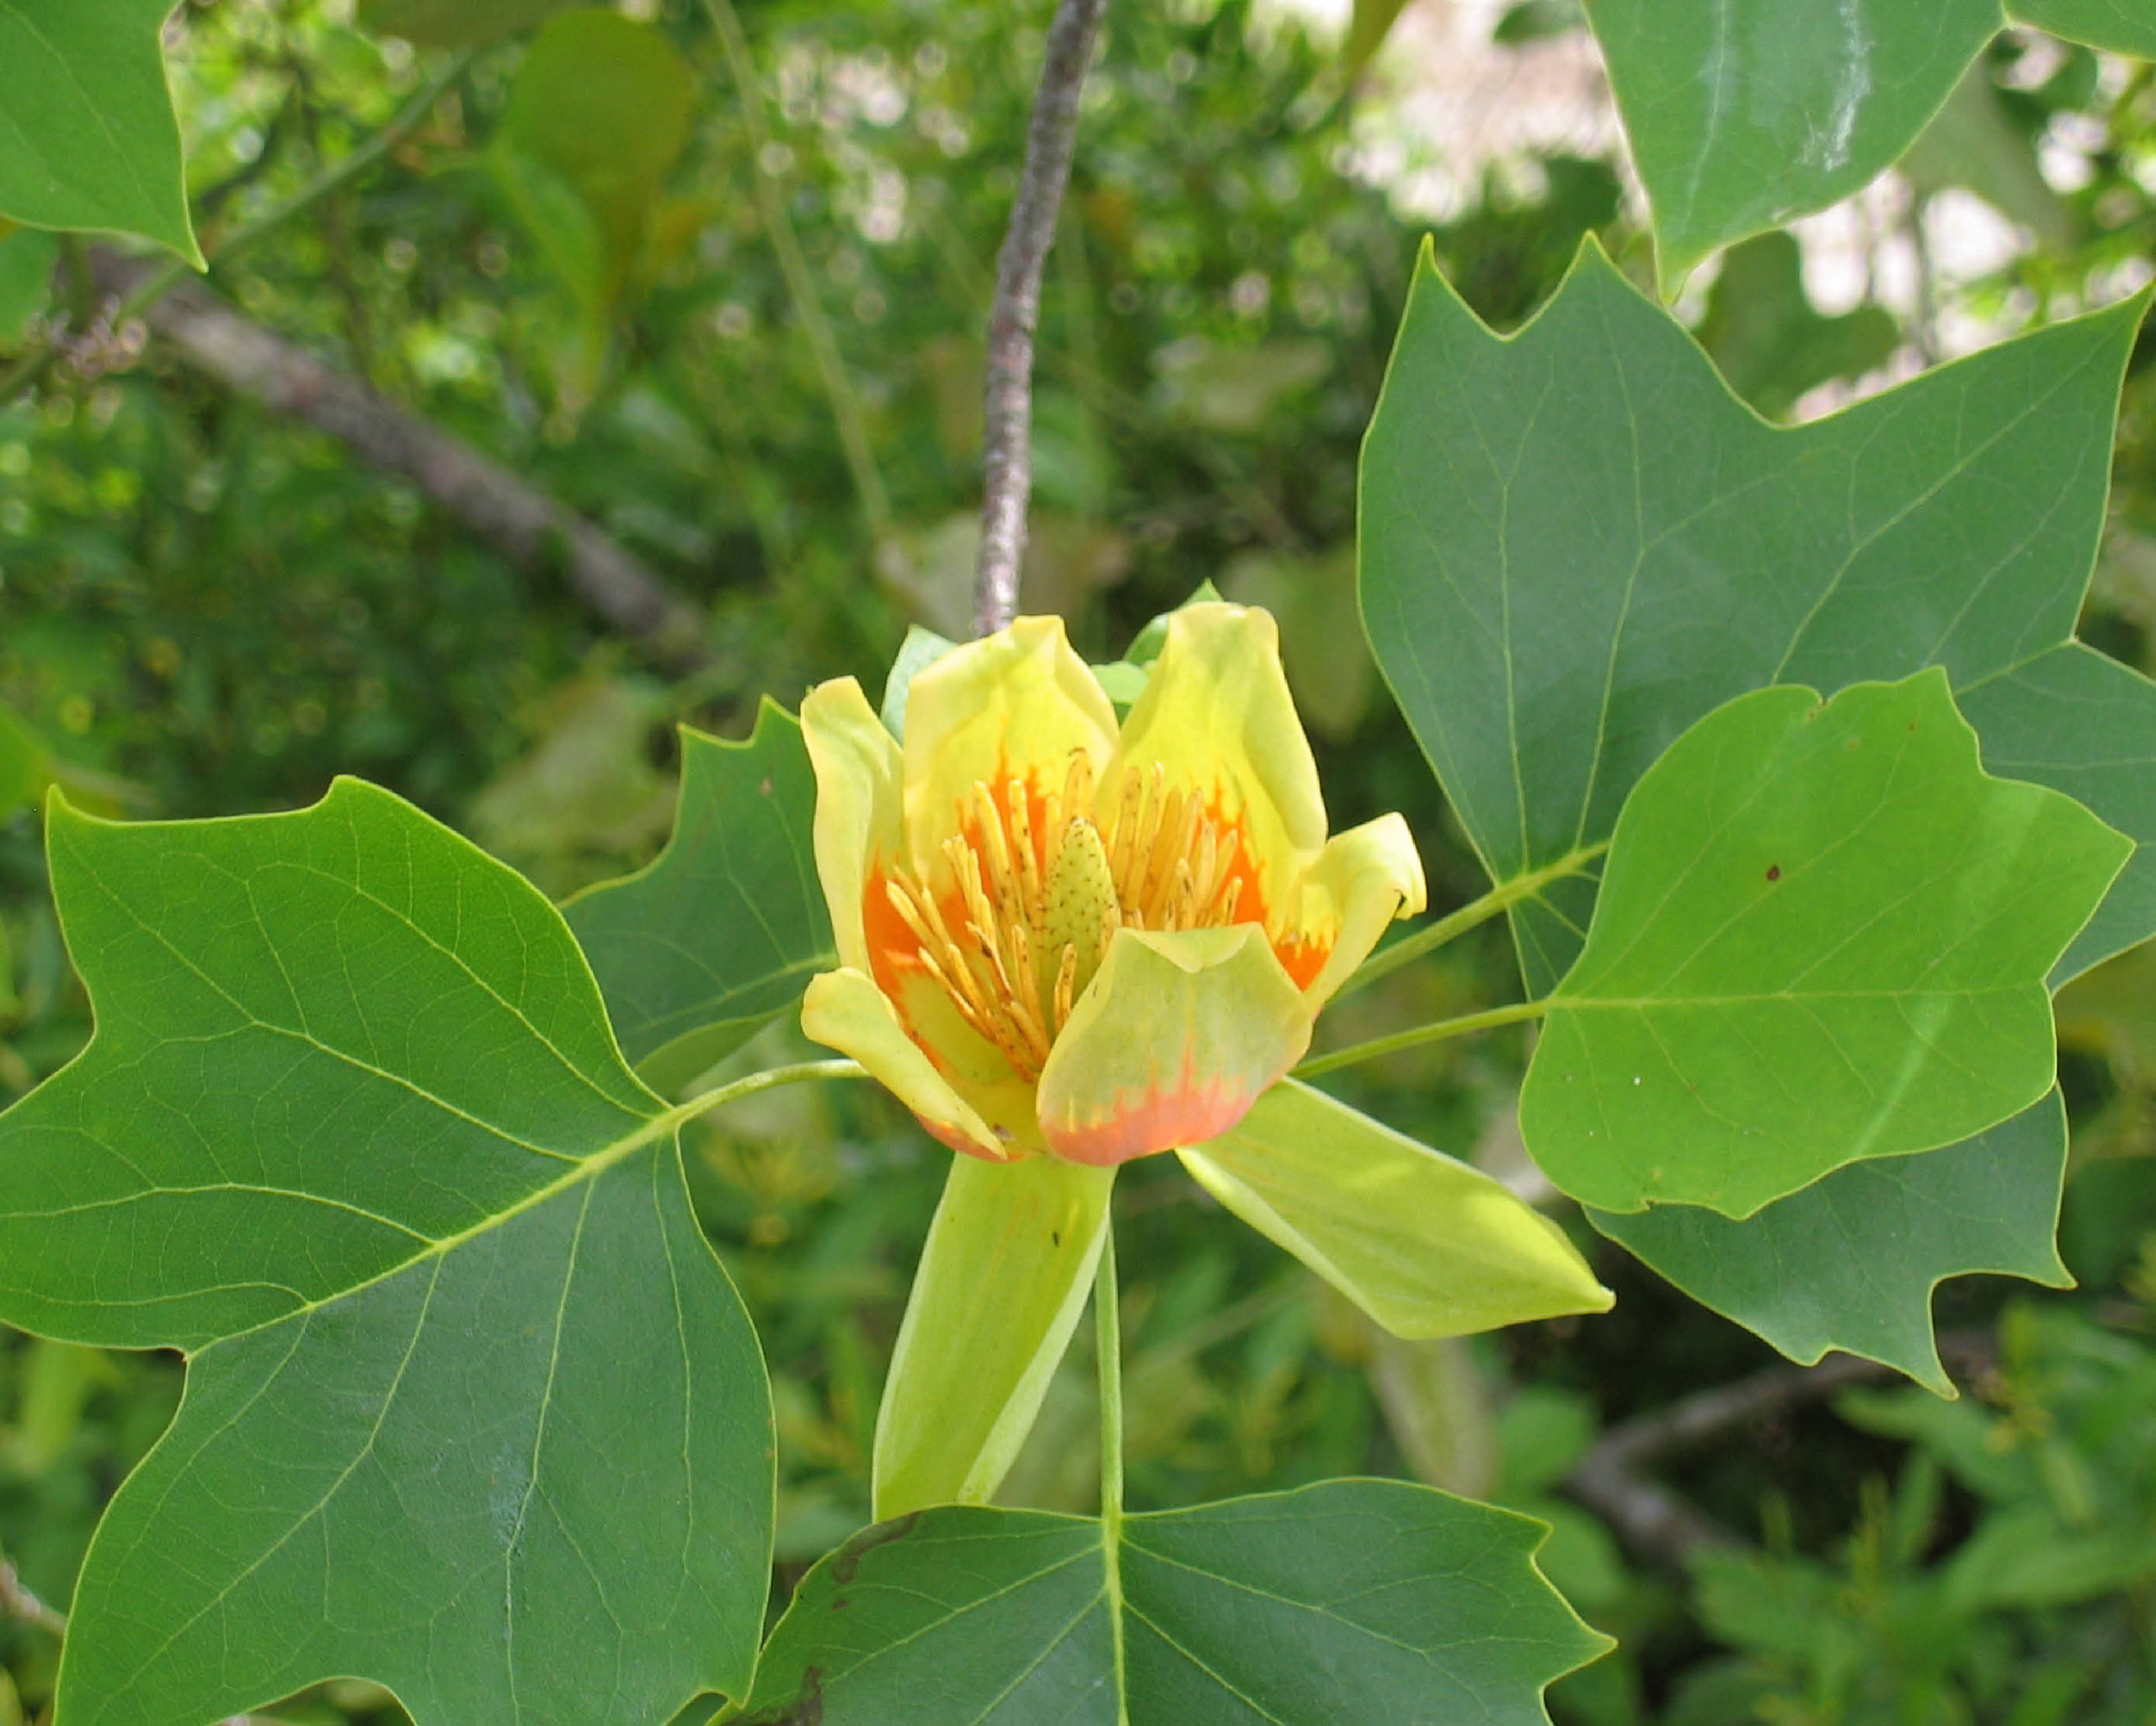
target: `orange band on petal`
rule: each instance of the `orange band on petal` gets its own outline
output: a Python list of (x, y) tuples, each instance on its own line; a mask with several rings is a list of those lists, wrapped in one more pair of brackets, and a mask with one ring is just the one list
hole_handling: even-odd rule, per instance
[(1187, 1060), (1177, 1084), (1133, 1096), (1126, 1106), (1099, 1125), (1059, 1128), (1044, 1122), (1043, 1130), (1052, 1152), (1065, 1160), (1097, 1167), (1113, 1167), (1169, 1147), (1198, 1145), (1230, 1130), (1241, 1121), (1262, 1092), (1223, 1078), (1200, 1080), (1193, 1061)]

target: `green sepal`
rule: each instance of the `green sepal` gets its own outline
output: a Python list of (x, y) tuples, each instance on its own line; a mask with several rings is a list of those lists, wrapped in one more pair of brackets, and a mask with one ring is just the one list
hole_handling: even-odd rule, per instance
[(1268, 1091), (1233, 1131), (1179, 1154), (1186, 1168), (1220, 1204), (1333, 1285), (1392, 1334), (1412, 1339), (1459, 1336), (1563, 1314), (1606, 1311), (1613, 1300), (1560, 1229), (1483, 1172), (1429, 1149), (1310, 1087), (1289, 1080)]
[(880, 1520), (942, 1503), (982, 1503), (992, 1495), (1023, 1443), (1085, 1306), (1108, 1225), (1113, 1173), (1038, 1156), (1002, 1164), (956, 1155), (920, 1261), (879, 1409), (874, 1440), (873, 1499)]

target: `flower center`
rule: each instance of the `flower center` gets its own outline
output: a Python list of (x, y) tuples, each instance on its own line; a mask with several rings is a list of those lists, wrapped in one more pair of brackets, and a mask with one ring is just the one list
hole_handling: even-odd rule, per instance
[(1017, 777), (997, 788), (976, 781), (958, 810), (958, 831), (942, 846), (957, 886), (943, 900), (901, 866), (883, 881), (883, 893), (916, 943), (913, 959), (939, 984), (970, 1026), (997, 1047), (1025, 1078), (1036, 1079), (1075, 1001), (1093, 979), (1118, 927), (1165, 931), (1233, 924), (1253, 875), (1242, 854), (1241, 825), (1211, 812), (1198, 794), (1169, 787), (1163, 767), (1125, 769), (1113, 799), (1105, 799), (1107, 831), (1097, 820), (1093, 766), (1083, 751), (1073, 751), (1062, 788), (1041, 795)]

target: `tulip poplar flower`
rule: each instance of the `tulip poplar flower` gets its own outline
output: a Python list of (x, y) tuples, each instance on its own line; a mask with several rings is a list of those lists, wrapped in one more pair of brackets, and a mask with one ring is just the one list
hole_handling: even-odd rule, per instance
[[(1030, 618), (948, 652), (912, 678), (900, 745), (851, 678), (818, 686), (800, 714), (818, 785), (814, 846), (840, 963), (810, 982), (801, 1018), (807, 1035), (857, 1059), (958, 1156), (926, 1248), (878, 1424), (875, 1494), (878, 1515), (992, 1493), (1022, 1440), (1081, 1309), (1105, 1230), (1113, 1169), (1133, 1158), (1208, 1144), (1232, 1131), (1307, 1050), (1315, 1016), (1396, 918), (1425, 909), (1424, 875), (1405, 820), (1393, 814), (1330, 838), (1314, 761), (1287, 689), (1274, 620), (1262, 610), (1203, 602), (1173, 612), (1145, 688), (1123, 722), (1054, 617)], [(1280, 1239), (1273, 1208), (1221, 1200)]]

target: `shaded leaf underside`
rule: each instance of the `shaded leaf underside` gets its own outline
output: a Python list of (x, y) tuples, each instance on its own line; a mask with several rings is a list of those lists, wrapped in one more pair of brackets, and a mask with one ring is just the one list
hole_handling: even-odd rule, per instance
[(1592, 1225), (1703, 1302), (1750, 1328), (1790, 1358), (1809, 1365), (1833, 1348), (1887, 1364), (1945, 1396), (1954, 1392), (1939, 1359), (1931, 1321), (1931, 1292), (1946, 1277), (1980, 1271), (2015, 1275), (2058, 1288), (2071, 1284), (2054, 1243), (2068, 1137), (2063, 1106), (2056, 1091), (2027, 1111), (1973, 1139), (1936, 1151), (1849, 1165), (1738, 1223), (1704, 1208), (1662, 1205), (1631, 1215), (1588, 1210)]
[(591, 964), (625, 1053), (654, 1088), (670, 1093), (713, 1064), (798, 1000), (810, 976), (836, 964), (824, 896), (815, 873), (812, 836), (815, 784), (797, 719), (766, 701), (749, 741), (733, 745), (684, 728), (681, 792), (675, 833), (659, 858), (639, 874), (592, 889), (568, 902), (563, 911)]

